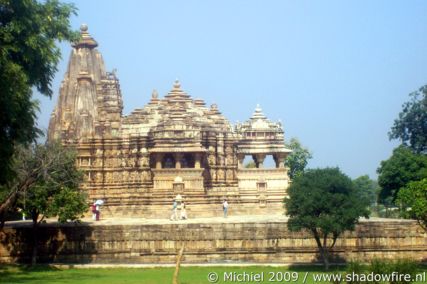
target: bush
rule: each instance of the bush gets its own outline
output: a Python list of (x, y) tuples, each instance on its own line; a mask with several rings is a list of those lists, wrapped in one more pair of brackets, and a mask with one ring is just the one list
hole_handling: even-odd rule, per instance
[[(412, 280), (415, 276), (418, 268), (418, 263), (414, 261), (407, 259), (400, 259), (392, 261), (390, 260), (377, 259), (373, 259), (370, 264), (369, 271), (375, 274), (390, 275), (394, 272), (399, 274), (397, 275), (406, 274), (411, 275)], [(392, 284), (412, 283), (412, 281), (391, 281), (388, 283)], [(381, 283), (379, 282), (373, 282), (376, 283)]]
[[(416, 275), (418, 269), (418, 265), (415, 261), (408, 259), (400, 259), (394, 262), (393, 271), (397, 272), (400, 274), (407, 274), (411, 275), (411, 278), (414, 279)], [(412, 281), (408, 282), (402, 281), (400, 282), (391, 282), (391, 284), (410, 283), (412, 283)]]
[[(345, 274), (353, 274), (351, 273), (359, 274), (366, 273), (366, 265), (365, 265), (358, 261), (352, 261), (348, 263)], [(346, 283), (353, 284), (357, 284), (364, 283), (366, 282), (358, 281), (350, 281)]]
[(391, 269), (392, 263), (390, 260), (380, 259), (372, 259), (369, 266), (369, 272), (373, 272), (375, 274), (387, 274), (391, 273), (392, 267)]

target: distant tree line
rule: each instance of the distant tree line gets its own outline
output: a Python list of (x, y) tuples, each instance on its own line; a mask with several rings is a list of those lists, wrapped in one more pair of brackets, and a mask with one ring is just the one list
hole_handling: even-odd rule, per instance
[[(378, 169), (378, 182), (365, 175), (352, 180), (337, 168), (305, 169), (308, 161), (312, 156), (309, 150), (301, 146), (298, 140), (292, 139), (288, 146), (293, 152), (288, 156), (287, 161), (291, 182), (285, 202), (286, 213), (289, 217), (288, 226), (289, 230), (294, 231), (304, 230), (310, 233), (315, 240), (319, 250), (319, 254), (327, 270), (331, 259), (331, 253), (338, 237), (345, 231), (353, 230), (361, 217), (368, 218), (372, 211), (381, 216), (386, 216), (389, 208), (398, 208), (402, 217), (415, 219), (427, 231), (427, 85), (410, 94), (410, 101), (405, 103), (389, 134), (389, 139), (398, 139), (402, 142), (394, 151), (388, 160), (382, 161)], [(385, 208), (385, 215), (383, 213), (379, 208)]]
[(401, 217), (416, 219), (422, 227), (427, 230), (427, 121), (427, 84), (418, 90), (410, 94), (410, 100), (402, 105), (402, 110), (394, 123), (389, 133), (390, 140), (397, 139), (402, 143), (393, 151), (392, 155), (388, 160), (382, 161), (377, 171), (379, 175), (378, 180), (381, 190), (377, 200), (387, 207), (395, 207), (399, 208)]

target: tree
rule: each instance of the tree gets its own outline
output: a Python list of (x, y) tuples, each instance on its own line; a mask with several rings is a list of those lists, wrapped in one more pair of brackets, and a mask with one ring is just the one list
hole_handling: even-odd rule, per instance
[(395, 120), (393, 125), (389, 134), (389, 139), (400, 139), (403, 145), (408, 146), (417, 153), (427, 153), (427, 84), (417, 91), (410, 94), (411, 100), (403, 104), (403, 109), (399, 114), (399, 118)]
[(308, 163), (308, 160), (312, 158), (312, 155), (308, 149), (303, 147), (297, 138), (291, 138), (289, 143), (287, 146), (293, 151), (288, 156), (286, 160), (286, 164), (288, 165), (290, 169), (288, 173), (290, 178), (293, 179), (300, 175), (304, 172), (304, 170)]
[(288, 227), (291, 231), (297, 231), (306, 230), (311, 233), (315, 240), (326, 269), (329, 268), (330, 251), (334, 246), (337, 239), (345, 230), (354, 230), (360, 216), (368, 218), (369, 212), (367, 208), (368, 205), (365, 200), (360, 198), (352, 183), (351, 179), (345, 175), (337, 168), (326, 168), (324, 169), (311, 169), (296, 178), (288, 189), (289, 198), (285, 199), (285, 208), (289, 216)]
[(377, 201), (377, 197), (380, 190), (378, 183), (377, 181), (371, 180), (369, 176), (367, 175), (363, 175), (353, 180), (354, 185), (360, 197), (361, 198), (365, 199), (367, 201), (369, 205), (374, 205)]
[(76, 168), (76, 152), (72, 150), (62, 147), (59, 143), (52, 143), (43, 145), (36, 145), (31, 148), (22, 149), (16, 163), (17, 167), (18, 177), (17, 184), (26, 184), (25, 188), (17, 201), (17, 205), (30, 217), (33, 222), (33, 245), (32, 264), (36, 264), (37, 250), (37, 232), (39, 224), (46, 218), (58, 216), (58, 222), (77, 221), (87, 209), (86, 195), (78, 188), (82, 180), (82, 173)]
[(247, 168), (256, 168), (256, 163), (252, 160), (248, 162), (247, 162), (244, 167)]
[(0, 181), (0, 185), (4, 185), (13, 175), (11, 168), (12, 157), (17, 145), (21, 144), (28, 145), (36, 139), (41, 132), (37, 129), (35, 122), (38, 103), (31, 99), (33, 88), (37, 89), (40, 93), (50, 97), (52, 94), (51, 85), (60, 57), (60, 51), (55, 42), (65, 40), (74, 41), (79, 35), (71, 30), (69, 18), (76, 10), (72, 4), (63, 4), (55, 0), (47, 0), (39, 3), (35, 0), (0, 0), (0, 125)]
[(399, 189), (405, 186), (412, 181), (418, 181), (427, 177), (427, 155), (413, 153), (408, 147), (402, 145), (393, 150), (392, 156), (387, 160), (381, 162), (380, 166), (377, 170), (378, 174), (378, 182), (381, 188), (379, 196), (379, 201), (382, 203), (387, 203), (388, 198), (393, 204), (397, 196)]
[(414, 181), (409, 183), (403, 188), (398, 192), (397, 202), (400, 204), (402, 211), (402, 215), (403, 217), (417, 220), (421, 227), (423, 227), (427, 232), (427, 177), (419, 181)]

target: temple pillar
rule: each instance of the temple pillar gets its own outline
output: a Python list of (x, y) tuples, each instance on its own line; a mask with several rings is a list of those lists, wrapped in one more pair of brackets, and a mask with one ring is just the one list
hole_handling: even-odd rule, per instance
[(276, 163), (276, 168), (284, 168), (285, 166), (284, 167), (285, 156), (282, 154), (275, 154), (274, 157), (274, 159)]
[(266, 155), (264, 154), (256, 154), (252, 155), (253, 159), (256, 164), (257, 169), (258, 168), (262, 168), (264, 167), (263, 163), (265, 159)]
[(196, 169), (200, 169), (201, 167), (201, 153), (195, 153), (194, 156), (195, 160), (195, 164), (194, 165)]
[(156, 169), (161, 169), (162, 167), (162, 162), (163, 154), (159, 153), (156, 153), (155, 156), (156, 165)]
[(245, 156), (244, 154), (237, 154), (238, 164), (238, 168), (240, 168), (238, 169), (243, 168), (243, 164)]
[(181, 169), (181, 159), (183, 158), (183, 154), (181, 153), (174, 153), (175, 163), (175, 168), (177, 169)]

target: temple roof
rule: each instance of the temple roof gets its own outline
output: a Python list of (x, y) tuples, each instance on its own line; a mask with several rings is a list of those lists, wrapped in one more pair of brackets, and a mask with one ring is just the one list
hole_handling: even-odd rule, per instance
[(277, 132), (282, 133), (283, 131), (282, 126), (280, 122), (273, 122), (268, 119), (264, 114), (259, 104), (257, 104), (254, 112), (249, 120), (243, 123), (238, 123), (236, 126), (236, 131), (242, 133), (249, 131), (256, 131), (273, 132)]
[(76, 48), (81, 48), (86, 47), (91, 49), (96, 47), (99, 45), (98, 44), (88, 32), (88, 27), (86, 24), (82, 24), (80, 28), (81, 37), (79, 41), (73, 44), (73, 47)]
[(123, 118), (123, 130), (125, 134), (138, 133), (144, 135), (150, 133), (156, 138), (162, 138), (173, 137), (172, 132), (181, 131), (187, 132), (184, 136), (192, 136), (195, 140), (199, 139), (200, 131), (211, 131), (226, 132), (232, 134), (233, 131), (231, 125), (225, 117), (220, 113), (216, 104), (213, 104), (210, 109), (206, 107), (204, 101), (200, 99), (193, 99), (181, 88), (181, 84), (179, 80), (175, 80), (172, 88), (164, 98), (159, 98), (157, 91), (153, 91), (151, 100), (145, 107), (136, 110), (129, 115)]
[(284, 146), (284, 133), (280, 122), (272, 122), (264, 114), (261, 108), (258, 104), (251, 117), (243, 123), (237, 123), (234, 129), (227, 119), (221, 113), (218, 106), (214, 103), (208, 108), (202, 99), (194, 99), (182, 89), (181, 82), (176, 78), (171, 89), (164, 97), (160, 97), (157, 91), (153, 90), (150, 101), (142, 108), (135, 109), (132, 113), (126, 116), (121, 115), (123, 106), (119, 82), (114, 73), (106, 72), (102, 57), (97, 48), (98, 44), (89, 33), (87, 25), (83, 24), (80, 28), (81, 37), (78, 42), (74, 43), (69, 62), (67, 71), (62, 82), (59, 99), (51, 118), (49, 126), (49, 139), (64, 139), (68, 140), (105, 137), (110, 138), (125, 138), (144, 137), (144, 141), (149, 141), (152, 152), (177, 151), (202, 152), (206, 150), (203, 145), (210, 141), (235, 141), (240, 153), (268, 153), (287, 152)]
[(259, 104), (258, 103), (250, 119), (245, 122), (236, 124), (235, 128), (236, 132), (240, 137), (238, 152), (244, 154), (267, 153), (288, 153), (292, 150), (287, 149), (284, 144), (284, 133), (280, 122), (272, 122), (265, 116)]
[(254, 120), (267, 120), (266, 116), (263, 113), (261, 108), (259, 104), (257, 104), (254, 112), (251, 118), (249, 119)]
[(165, 97), (169, 103), (173, 103), (180, 102), (190, 101), (190, 96), (181, 89), (181, 84), (178, 79), (176, 79), (173, 85), (173, 88)]

